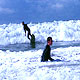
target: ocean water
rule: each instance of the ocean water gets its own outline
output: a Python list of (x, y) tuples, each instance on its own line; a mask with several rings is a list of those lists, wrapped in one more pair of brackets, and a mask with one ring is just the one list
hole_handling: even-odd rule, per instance
[[(7, 50), (19, 52), (17, 51), (24, 51), (35, 50), (44, 49), (47, 43), (45, 41), (44, 43), (40, 42), (36, 42), (35, 45), (35, 47), (31, 47), (33, 46), (29, 43), (19, 43), (6, 45), (5, 46), (3, 45), (0, 46), (0, 50), (5, 51)], [(51, 47), (52, 49), (61, 48), (72, 47), (70, 46), (75, 47), (79, 47), (80, 45), (80, 41), (65, 41), (61, 42), (53, 42), (53, 43)]]
[[(35, 48), (33, 48), (26, 36), (25, 36), (22, 24), (15, 24), (9, 23), (11, 24), (6, 24), (0, 25), (0, 35), (1, 33), (0, 40), (0, 80), (80, 80), (80, 20), (71, 20), (69, 21), (58, 21), (48, 22), (33, 24), (34, 23), (29, 23), (28, 26), (30, 27), (31, 31), (31, 33), (35, 35), (36, 42), (35, 44)], [(45, 62), (41, 62), (41, 56), (45, 47), (46, 43), (46, 40), (48, 36), (51, 36), (53, 39), (53, 43), (51, 47), (51, 57), (55, 59), (60, 59), (64, 62), (49, 62), (51, 61)]]

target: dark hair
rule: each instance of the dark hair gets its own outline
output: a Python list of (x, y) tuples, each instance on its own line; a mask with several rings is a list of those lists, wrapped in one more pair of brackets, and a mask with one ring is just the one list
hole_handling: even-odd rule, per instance
[(47, 42), (53, 39), (51, 38), (53, 37), (48, 37), (47, 40)]
[(24, 21), (21, 22), (24, 23)]

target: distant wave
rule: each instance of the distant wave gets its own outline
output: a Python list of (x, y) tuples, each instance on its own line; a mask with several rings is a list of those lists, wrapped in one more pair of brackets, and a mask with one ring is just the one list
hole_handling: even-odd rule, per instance
[[(48, 36), (52, 36), (53, 40), (56, 41), (80, 41), (80, 20), (71, 20), (69, 21), (58, 21), (50, 22), (36, 23), (38, 24), (29, 23), (28, 25), (31, 30), (31, 33), (35, 35), (36, 41), (43, 42), (45, 42)], [(10, 23), (10, 24), (7, 25), (7, 24), (0, 25), (0, 35), (1, 33), (0, 38), (0, 45), (14, 44), (17, 43), (27, 43), (31, 42), (26, 38), (28, 37), (25, 37), (23, 28), (22, 24), (14, 24)]]

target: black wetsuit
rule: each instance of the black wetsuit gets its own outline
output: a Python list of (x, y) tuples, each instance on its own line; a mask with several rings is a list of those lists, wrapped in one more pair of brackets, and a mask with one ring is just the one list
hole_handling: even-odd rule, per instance
[(28, 33), (28, 40), (29, 38), (30, 40), (29, 35), (31, 36), (30, 30), (28, 26), (26, 25), (28, 24), (24, 24), (24, 28), (25, 34), (27, 29)]
[(50, 53), (51, 49), (49, 45), (46, 45), (46, 48), (45, 48), (41, 57), (41, 62), (44, 62), (49, 60), (51, 61), (55, 60), (50, 57)]

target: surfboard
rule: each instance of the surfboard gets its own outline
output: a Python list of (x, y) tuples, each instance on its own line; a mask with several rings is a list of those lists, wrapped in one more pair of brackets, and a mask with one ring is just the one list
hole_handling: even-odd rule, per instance
[(31, 37), (30, 43), (33, 49), (34, 47), (35, 49), (35, 35), (33, 33)]
[(71, 61), (60, 60), (61, 59), (56, 59), (51, 62), (69, 62)]
[(57, 59), (52, 61), (55, 62), (59, 62), (64, 60)]

